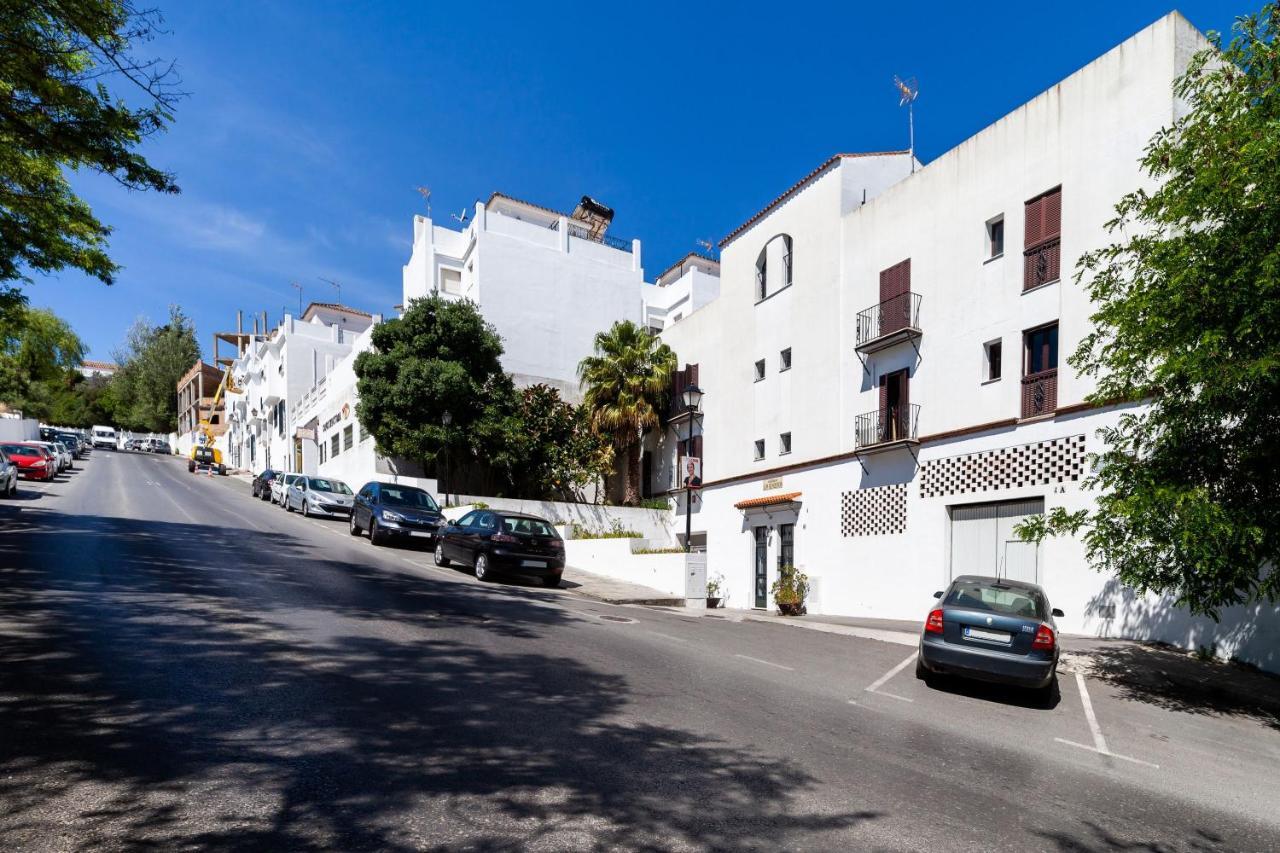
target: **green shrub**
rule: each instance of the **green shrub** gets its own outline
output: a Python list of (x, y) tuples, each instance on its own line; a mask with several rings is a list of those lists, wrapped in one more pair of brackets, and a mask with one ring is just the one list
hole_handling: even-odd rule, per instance
[(670, 499), (665, 497), (643, 499), (639, 507), (653, 510), (671, 510), (671, 504)]
[(674, 546), (670, 547), (637, 549), (631, 553), (639, 555), (662, 554), (684, 553), (683, 547)]

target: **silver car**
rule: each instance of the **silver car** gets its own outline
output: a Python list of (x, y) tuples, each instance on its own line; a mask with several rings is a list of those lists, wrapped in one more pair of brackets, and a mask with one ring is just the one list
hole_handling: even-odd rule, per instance
[(31, 442), (45, 448), (53, 455), (56, 461), (56, 467), (58, 474), (71, 467), (71, 453), (62, 445), (57, 443), (40, 441), (41, 442)]
[(286, 494), (289, 487), (302, 475), (295, 473), (278, 474), (271, 483), (271, 502), (284, 507)]
[(0, 449), (0, 496), (8, 498), (14, 497), (17, 492), (18, 468), (7, 456), (4, 452)]
[(352, 511), (353, 499), (353, 492), (344, 482), (334, 479), (311, 476), (298, 476), (287, 488), (285, 494), (285, 506), (288, 511), (300, 510), (306, 518), (314, 515), (325, 517), (348, 517)]

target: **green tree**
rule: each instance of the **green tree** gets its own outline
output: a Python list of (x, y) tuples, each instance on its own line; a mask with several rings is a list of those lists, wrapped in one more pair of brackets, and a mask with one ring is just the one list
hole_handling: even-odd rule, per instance
[[(96, 218), (89, 206), (71, 190), (66, 170), (90, 169), (110, 176), (128, 189), (178, 192), (173, 176), (154, 167), (136, 150), (144, 139), (167, 127), (177, 98), (172, 64), (138, 57), (134, 48), (156, 36), (161, 21), (156, 11), (138, 11), (130, 0), (0, 0), (0, 284), (26, 279), (25, 271), (49, 272), (72, 267), (111, 285), (118, 268), (105, 251), (110, 229)], [(121, 82), (119, 89), (133, 93), (141, 103), (132, 107), (110, 82)], [(4, 291), (11, 297), (15, 289), (5, 284)]]
[(44, 419), (50, 418), (59, 393), (66, 393), (71, 386), (85, 351), (84, 344), (65, 321), (48, 309), (32, 309), (20, 306), (11, 312), (0, 343), (0, 401), (10, 408), (22, 410), (27, 416)]
[[(356, 410), (363, 430), (374, 437), (381, 455), (403, 457), (433, 469), (448, 450), (451, 464), (461, 467), (476, 461), (482, 448), (501, 447), (501, 437), (511, 431), (502, 421), (511, 416), (511, 383), (500, 364), (502, 340), (470, 301), (450, 301), (437, 296), (413, 300), (402, 316), (379, 325), (372, 333), (373, 349), (360, 354), (354, 363), (359, 400)], [(453, 417), (449, 428), (442, 424), (445, 411)]]
[(677, 361), (675, 353), (665, 344), (632, 321), (618, 321), (608, 330), (597, 333), (594, 340), (594, 354), (583, 358), (577, 369), (584, 392), (584, 404), (589, 412), (592, 426), (600, 434), (609, 438), (614, 448), (627, 459), (625, 504), (638, 505), (640, 498), (641, 461), (640, 452), (643, 434), (659, 423)]
[(1094, 327), (1068, 361), (1081, 373), (1098, 381), (1090, 402), (1145, 401), (1145, 406), (1125, 412), (1115, 427), (1101, 431), (1105, 448), (1087, 485), (1100, 490), (1096, 510), (1070, 513), (1061, 509), (1023, 527), (1023, 537), (1082, 533), (1090, 563), (1138, 590), (1170, 594), (1193, 611), (1215, 617), (1223, 606), (1280, 596), (1280, 557), (1280, 193), (1280, 14), (1272, 3), (1258, 15), (1239, 19), (1229, 46), (1213, 35), (1214, 48), (1196, 55), (1174, 89), (1190, 110), (1152, 139), (1141, 162), (1155, 187), (1124, 196), (1109, 227), (1118, 242), (1082, 257), (1077, 276), (1095, 304)]
[(117, 424), (127, 429), (164, 433), (173, 432), (177, 427), (177, 382), (201, 357), (193, 323), (178, 306), (171, 306), (168, 323), (158, 327), (153, 326), (144, 318), (140, 318), (129, 331), (125, 344), (114, 356), (119, 367), (112, 379)]
[(509, 431), (502, 441), (510, 452), (512, 467), (509, 478), (514, 494), (520, 497), (581, 501), (585, 487), (607, 475), (612, 465), (611, 445), (591, 428), (589, 412), (585, 408), (564, 402), (555, 388), (541, 383), (519, 390), (514, 397), (514, 410), (508, 422)]

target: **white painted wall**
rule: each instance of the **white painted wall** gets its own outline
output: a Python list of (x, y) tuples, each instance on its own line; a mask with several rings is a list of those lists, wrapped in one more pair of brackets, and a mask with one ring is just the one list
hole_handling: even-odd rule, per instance
[(0, 417), (0, 441), (34, 441), (39, 440), (39, 422), (35, 419), (14, 417), (5, 415)]
[(646, 546), (644, 540), (624, 539), (586, 539), (565, 541), (567, 566), (618, 580), (649, 587), (671, 596), (683, 599), (685, 595), (685, 553), (637, 554), (632, 551)]

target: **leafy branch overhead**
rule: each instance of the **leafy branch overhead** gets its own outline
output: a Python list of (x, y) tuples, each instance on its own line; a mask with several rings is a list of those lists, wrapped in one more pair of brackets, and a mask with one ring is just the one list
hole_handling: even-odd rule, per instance
[(1270, 4), (1257, 15), (1239, 20), (1229, 45), (1213, 35), (1214, 48), (1196, 55), (1174, 89), (1188, 111), (1151, 140), (1141, 163), (1154, 185), (1123, 197), (1108, 228), (1118, 241), (1082, 257), (1077, 271), (1095, 306), (1094, 327), (1068, 361), (1079, 373), (1097, 380), (1091, 403), (1144, 402), (1124, 409), (1116, 425), (1102, 431), (1105, 446), (1088, 485), (1100, 490), (1095, 512), (1057, 510), (1024, 526), (1024, 537), (1082, 533), (1090, 562), (1137, 590), (1168, 594), (1196, 612), (1217, 616), (1221, 607), (1280, 597), (1280, 498), (1280, 122), (1280, 12)]
[(154, 10), (138, 10), (130, 0), (0, 0), (0, 283), (25, 280), (30, 271), (45, 273), (71, 267), (111, 285), (119, 268), (106, 253), (110, 229), (71, 188), (66, 172), (87, 169), (108, 175), (128, 189), (177, 193), (174, 176), (151, 165), (137, 150), (144, 140), (168, 127), (181, 94), (173, 63), (137, 56), (135, 49), (161, 33), (161, 16)]

